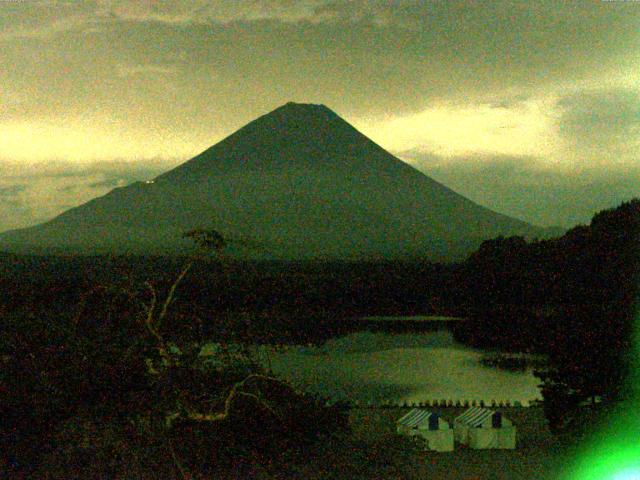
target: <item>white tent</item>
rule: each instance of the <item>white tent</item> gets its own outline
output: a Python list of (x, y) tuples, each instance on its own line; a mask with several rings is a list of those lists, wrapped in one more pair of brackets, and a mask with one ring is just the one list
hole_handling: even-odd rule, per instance
[(413, 409), (397, 421), (397, 433), (414, 437), (419, 437), (425, 440), (425, 449), (441, 452), (453, 451), (454, 447), (454, 439), (453, 432), (447, 422), (438, 415), (426, 410), (417, 409)]
[(495, 412), (491, 410), (479, 407), (471, 407), (462, 414), (454, 419), (454, 434), (455, 440), (472, 448), (477, 449), (515, 449), (516, 445), (516, 430), (511, 421), (506, 418), (499, 412)]

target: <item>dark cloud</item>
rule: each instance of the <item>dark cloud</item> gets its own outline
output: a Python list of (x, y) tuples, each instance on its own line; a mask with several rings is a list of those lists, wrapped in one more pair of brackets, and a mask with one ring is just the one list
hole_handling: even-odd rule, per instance
[(531, 95), (519, 93), (519, 94), (506, 95), (498, 93), (492, 98), (487, 98), (487, 105), (493, 108), (498, 108), (507, 109), (514, 108), (520, 106), (528, 100), (532, 99)]
[(3, 201), (7, 197), (12, 197), (26, 190), (28, 185), (24, 184), (15, 184), (17, 185), (4, 186), (0, 186), (0, 197), (3, 197)]
[(562, 111), (560, 122), (561, 131), (565, 136), (573, 137), (582, 142), (596, 142), (617, 143), (632, 136), (640, 137), (640, 90), (628, 88), (617, 88), (613, 89), (602, 89), (582, 91), (565, 97), (559, 100), (558, 105)]
[(137, 180), (130, 178), (126, 178), (118, 177), (114, 178), (105, 180), (97, 182), (89, 183), (88, 186), (92, 188), (114, 188), (132, 183)]
[[(619, 65), (619, 58), (639, 49), (640, 9), (614, 3), (503, 2), (435, 2), (409, 1), (387, 2), (364, 0), (349, 2), (309, 1), (269, 1), (241, 2), (233, 1), (194, 1), (156, 2), (110, 1), (55, 4), (49, 8), (23, 8), (13, 15), (25, 20), (22, 28), (33, 32), (14, 42), (3, 41), (2, 83), (30, 93), (27, 103), (9, 113), (29, 117), (47, 114), (81, 119), (105, 112), (116, 122), (127, 126), (133, 122), (152, 128), (183, 128), (186, 132), (221, 127), (231, 128), (288, 100), (323, 102), (343, 113), (360, 115), (421, 110), (436, 100), (472, 101), (512, 89), (518, 94), (547, 89), (556, 82), (588, 77)], [(157, 76), (122, 75), (146, 70)], [(168, 72), (172, 78), (160, 78)]]
[(316, 16), (315, 11), (318, 6), (327, 3), (326, 0), (256, 0), (240, 2), (236, 0), (175, 0), (160, 2), (145, 2), (126, 0), (98, 0), (97, 4), (103, 12), (122, 20), (149, 23), (163, 23), (175, 25), (184, 25), (218, 23), (226, 23), (242, 21), (256, 21), (268, 19), (272, 19), (284, 22), (294, 22), (314, 20)]
[[(134, 181), (151, 179), (181, 163), (182, 159), (146, 159), (142, 161), (120, 160), (100, 161), (89, 163), (58, 162), (36, 163), (27, 165), (0, 159), (4, 169), (3, 176), (3, 181), (21, 182), (32, 179), (71, 179), (81, 177), (102, 176), (107, 181), (116, 181), (120, 179)], [(27, 187), (27, 182), (21, 185)]]
[(80, 189), (86, 189), (87, 187), (91, 187), (91, 184), (87, 185), (77, 184), (79, 185), (66, 185), (58, 187), (57, 191), (62, 194), (73, 194), (77, 193)]

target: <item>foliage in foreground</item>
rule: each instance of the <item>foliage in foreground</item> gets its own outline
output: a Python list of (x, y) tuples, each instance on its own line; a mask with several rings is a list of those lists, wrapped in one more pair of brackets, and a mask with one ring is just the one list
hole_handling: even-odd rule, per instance
[[(194, 262), (189, 262), (162, 296), (151, 282), (141, 286), (131, 283), (95, 287), (86, 295), (77, 312), (54, 317), (41, 313), (4, 315), (0, 340), (0, 413), (3, 419), (0, 429), (0, 449), (3, 453), (1, 468), (45, 478), (144, 478), (150, 471), (152, 479), (164, 473), (167, 478), (199, 478), (203, 475), (220, 477), (229, 474), (241, 464), (273, 463), (290, 448), (315, 442), (320, 436), (344, 430), (347, 424), (346, 411), (342, 406), (326, 407), (322, 401), (297, 391), (283, 381), (266, 375), (252, 355), (250, 346), (219, 343), (214, 354), (200, 355), (204, 340), (172, 333), (171, 305), (176, 289)], [(199, 230), (197, 239), (206, 247), (220, 249), (225, 243)], [(191, 341), (178, 344), (172, 339), (186, 339)]]

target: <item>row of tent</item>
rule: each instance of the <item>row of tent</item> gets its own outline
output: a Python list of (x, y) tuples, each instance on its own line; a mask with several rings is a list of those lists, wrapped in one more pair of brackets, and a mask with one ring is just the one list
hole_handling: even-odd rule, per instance
[(480, 407), (471, 407), (453, 420), (453, 430), (447, 421), (439, 415), (424, 409), (413, 409), (397, 421), (397, 433), (422, 438), (425, 444), (426, 449), (441, 452), (454, 451), (454, 441), (474, 449), (516, 449), (516, 429), (510, 420), (506, 418), (499, 412)]

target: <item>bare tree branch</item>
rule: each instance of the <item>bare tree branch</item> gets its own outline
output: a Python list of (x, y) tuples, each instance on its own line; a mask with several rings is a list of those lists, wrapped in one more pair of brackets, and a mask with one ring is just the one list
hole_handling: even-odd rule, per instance
[[(239, 390), (252, 380), (261, 380), (279, 384), (285, 386), (290, 389), (296, 391), (289, 385), (276, 378), (259, 374), (250, 374), (241, 381), (234, 384), (231, 388), (224, 402), (224, 408), (222, 412), (210, 413), (206, 413), (198, 412), (184, 405), (184, 409), (186, 412), (186, 419), (201, 422), (213, 422), (224, 421), (229, 417), (231, 409), (236, 398), (242, 396), (253, 399), (261, 406), (267, 410), (280, 420), (283, 418), (263, 399), (254, 394)], [(180, 413), (174, 413), (166, 418), (166, 422), (170, 424), (176, 419), (182, 416)]]
[[(168, 365), (173, 365), (174, 363), (172, 356), (168, 353), (164, 339), (160, 334), (155, 325), (154, 313), (157, 305), (157, 294), (155, 289), (150, 282), (145, 282), (152, 295), (151, 304), (146, 307), (147, 315), (145, 319), (144, 324), (148, 332), (153, 336), (156, 341), (156, 347), (160, 355), (167, 364)], [(148, 365), (150, 371), (155, 371), (152, 366)]]
[(159, 315), (156, 323), (158, 328), (159, 328), (166, 314), (168, 308), (172, 301), (177, 287), (181, 282), (193, 265), (195, 260), (191, 260), (183, 269), (172, 285), (166, 298), (161, 311)]

